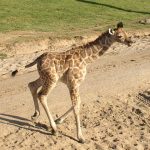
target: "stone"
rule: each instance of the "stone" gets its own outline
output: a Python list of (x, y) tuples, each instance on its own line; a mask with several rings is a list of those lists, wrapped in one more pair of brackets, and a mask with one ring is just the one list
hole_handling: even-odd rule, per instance
[(100, 145), (100, 144), (95, 143), (95, 146), (96, 150), (104, 150)]
[(140, 20), (139, 23), (142, 24), (150, 24), (150, 19), (148, 18), (149, 19)]

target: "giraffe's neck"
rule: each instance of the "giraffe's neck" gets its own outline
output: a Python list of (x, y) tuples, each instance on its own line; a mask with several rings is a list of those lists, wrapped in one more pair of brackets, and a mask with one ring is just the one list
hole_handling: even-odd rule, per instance
[(85, 59), (86, 63), (88, 63), (92, 62), (97, 59), (107, 51), (112, 44), (113, 42), (109, 37), (104, 34), (105, 35), (102, 35), (96, 39), (96, 40), (89, 43), (88, 43), (82, 47), (81, 51), (81, 55), (83, 53), (85, 53)]

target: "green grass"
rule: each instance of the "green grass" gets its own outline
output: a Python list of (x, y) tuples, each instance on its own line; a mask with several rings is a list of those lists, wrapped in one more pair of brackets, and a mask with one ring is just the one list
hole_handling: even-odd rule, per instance
[(67, 33), (76, 31), (80, 33), (81, 30), (88, 29), (83, 32), (90, 32), (90, 30), (100, 30), (114, 24), (119, 21), (123, 21), (127, 28), (137, 29), (150, 28), (150, 25), (141, 25), (137, 23), (140, 19), (147, 18), (150, 16), (150, 0), (0, 0), (0, 32), (15, 31), (39, 31), (50, 32), (62, 35)]

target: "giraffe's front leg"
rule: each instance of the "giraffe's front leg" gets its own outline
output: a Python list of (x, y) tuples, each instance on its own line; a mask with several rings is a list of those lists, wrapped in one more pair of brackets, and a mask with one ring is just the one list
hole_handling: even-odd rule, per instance
[(80, 104), (81, 102), (79, 94), (79, 87), (74, 87), (70, 89), (70, 93), (73, 106), (73, 109), (75, 117), (77, 130), (77, 136), (80, 143), (85, 143), (85, 140), (82, 134), (81, 126), (80, 119), (80, 113), (79, 115), (80, 111)]
[(31, 116), (31, 118), (32, 122), (36, 122), (36, 121), (38, 118), (40, 114), (39, 106), (38, 102), (37, 93), (38, 88), (41, 86), (41, 82), (40, 78), (34, 81), (29, 83), (28, 86), (31, 92), (33, 99), (35, 108), (35, 112), (33, 116)]
[(73, 109), (73, 105), (69, 110), (60, 117), (57, 119), (55, 121), (56, 124), (61, 124), (67, 117)]

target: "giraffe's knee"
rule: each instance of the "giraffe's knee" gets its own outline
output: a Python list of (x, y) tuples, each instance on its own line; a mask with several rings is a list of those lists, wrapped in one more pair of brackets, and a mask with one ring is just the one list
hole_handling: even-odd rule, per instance
[(79, 94), (77, 93), (72, 93), (71, 95), (72, 105), (75, 107), (79, 107), (81, 103)]
[(77, 99), (74, 101), (73, 102), (74, 110), (75, 114), (79, 114), (80, 110), (80, 106), (81, 102), (79, 97), (78, 99)]
[(34, 82), (30, 82), (28, 85), (29, 88), (32, 93), (35, 93), (37, 90), (36, 86), (35, 88)]
[(28, 85), (29, 89), (31, 89), (33, 85), (33, 82), (29, 82)]
[(80, 106), (81, 102), (80, 99), (74, 99), (76, 100), (72, 100), (73, 108), (74, 108), (74, 112), (75, 114), (79, 114), (80, 110)]
[(47, 83), (46, 85), (44, 85), (40, 91), (38, 93), (38, 98), (41, 100), (48, 95), (49, 91), (51, 87), (51, 85), (50, 87)]
[(39, 93), (38, 91), (38, 98), (41, 103), (43, 103), (45, 99), (45, 98), (47, 95), (44, 91), (40, 91)]
[(31, 116), (31, 120), (34, 121), (36, 121), (40, 115), (40, 112), (38, 111), (34, 111), (36, 112), (32, 115), (34, 116)]
[(41, 85), (41, 80), (39, 79), (35, 81), (29, 83), (28, 86), (31, 92), (33, 93), (37, 92), (38, 89)]
[(42, 103), (43, 97), (43, 95), (41, 91), (39, 92), (38, 93), (38, 98), (41, 103)]
[(74, 112), (75, 114), (79, 114), (80, 110), (80, 106), (76, 104), (74, 107)]

